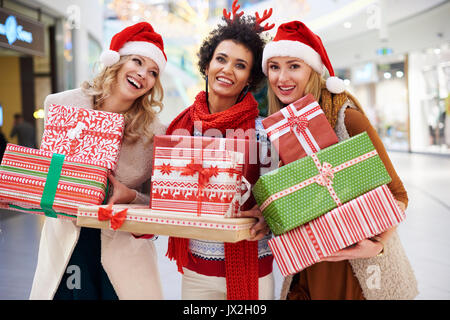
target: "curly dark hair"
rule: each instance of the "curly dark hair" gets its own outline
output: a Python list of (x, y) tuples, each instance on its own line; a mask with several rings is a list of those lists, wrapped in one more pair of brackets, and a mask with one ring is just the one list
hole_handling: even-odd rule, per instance
[(249, 91), (255, 90), (261, 83), (264, 78), (261, 65), (262, 63), (262, 57), (265, 41), (261, 38), (260, 33), (262, 29), (259, 25), (255, 27), (255, 17), (244, 16), (236, 19), (232, 22), (228, 21), (223, 17), (226, 23), (225, 25), (220, 25), (210, 33), (208, 37), (204, 41), (198, 53), (199, 62), (198, 63), (200, 73), (206, 78), (206, 69), (211, 61), (216, 48), (223, 40), (231, 40), (236, 43), (241, 44), (253, 53), (253, 64), (250, 74)]

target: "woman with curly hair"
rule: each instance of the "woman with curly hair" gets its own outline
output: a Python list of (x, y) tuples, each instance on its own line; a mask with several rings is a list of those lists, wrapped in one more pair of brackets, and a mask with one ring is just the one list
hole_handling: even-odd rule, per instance
[[(125, 119), (124, 136), (114, 176), (108, 175), (113, 191), (107, 203), (126, 203), (149, 204), (148, 192), (151, 173), (153, 135), (164, 134), (165, 129), (158, 119), (155, 108), (162, 108), (163, 91), (159, 76), (163, 70), (167, 61), (161, 36), (155, 32), (150, 24), (143, 22), (129, 27), (116, 34), (111, 41), (110, 50), (103, 53), (101, 59), (105, 67), (91, 83), (85, 81), (80, 88), (49, 95), (44, 102), (46, 114), (50, 105), (55, 104), (112, 112), (123, 114)], [(37, 267), (30, 297), (32, 299), (62, 299), (66, 300), (81, 299), (162, 299), (162, 292), (157, 263), (156, 249), (152, 241), (147, 240), (150, 236), (133, 235), (129, 233), (78, 227), (72, 221), (47, 218), (42, 230)]]
[[(196, 97), (194, 103), (175, 118), (168, 128), (167, 134), (185, 134), (197, 136), (208, 135), (208, 130), (216, 136), (219, 131), (222, 137), (234, 138), (234, 130), (239, 129), (246, 131), (255, 129), (258, 115), (258, 105), (250, 91), (257, 87), (264, 77), (260, 66), (264, 43), (260, 36), (261, 32), (268, 29), (267, 25), (263, 28), (258, 24), (269, 17), (271, 12), (262, 18), (241, 17), (243, 13), (236, 14), (239, 7), (234, 0), (233, 7), (233, 20), (224, 8), (225, 24), (218, 26), (203, 43), (199, 52), (199, 69), (206, 81), (206, 90), (199, 93)], [(258, 207), (254, 206), (251, 210), (241, 212), (241, 217), (256, 217), (258, 221), (252, 228), (253, 236), (250, 242), (245, 240), (234, 244), (221, 242), (190, 239), (169, 238), (168, 258), (176, 260), (178, 269), (182, 274), (182, 299), (273, 299), (274, 289), (272, 270), (273, 257), (267, 244), (269, 231)]]

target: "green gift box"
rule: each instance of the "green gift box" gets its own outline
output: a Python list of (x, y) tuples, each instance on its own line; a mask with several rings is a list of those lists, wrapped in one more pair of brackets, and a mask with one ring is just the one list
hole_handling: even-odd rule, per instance
[(391, 179), (368, 135), (365, 132), (326, 148), (316, 153), (293, 162), (260, 177), (252, 191), (265, 219), (273, 233), (277, 235), (284, 233), (314, 219), (347, 202), (379, 186), (389, 183)]

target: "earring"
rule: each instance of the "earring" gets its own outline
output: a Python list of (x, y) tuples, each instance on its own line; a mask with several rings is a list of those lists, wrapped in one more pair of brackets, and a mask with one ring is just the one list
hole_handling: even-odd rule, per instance
[(210, 110), (208, 98), (209, 98), (208, 95), (208, 77), (207, 75), (205, 79), (206, 81), (206, 86), (205, 90), (206, 94), (206, 102), (208, 109), (209, 110)]
[(238, 98), (237, 103), (241, 102), (245, 97), (247, 94), (249, 90), (249, 85), (247, 84), (243, 89), (239, 95)]

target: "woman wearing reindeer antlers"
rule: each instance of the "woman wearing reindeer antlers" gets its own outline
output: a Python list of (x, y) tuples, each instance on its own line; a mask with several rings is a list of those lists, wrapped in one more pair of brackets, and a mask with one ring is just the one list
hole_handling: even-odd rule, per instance
[[(203, 43), (199, 52), (199, 68), (206, 81), (206, 89), (197, 95), (193, 104), (174, 119), (168, 129), (167, 134), (176, 134), (180, 129), (186, 131), (191, 135), (200, 136), (210, 129), (219, 130), (225, 138), (226, 129), (255, 129), (258, 113), (257, 102), (250, 92), (259, 85), (264, 78), (260, 66), (264, 44), (259, 33), (272, 29), (267, 24), (263, 27), (259, 24), (270, 17), (272, 11), (265, 11), (261, 19), (257, 13), (255, 17), (242, 16), (243, 12), (237, 13), (240, 7), (235, 0), (231, 14), (224, 10), (225, 25), (218, 26)], [(182, 275), (182, 299), (274, 299), (274, 289), (272, 267), (273, 258), (267, 244), (269, 229), (256, 205), (252, 210), (241, 212), (242, 217), (256, 217), (258, 221), (253, 228), (253, 241), (242, 241), (235, 244), (191, 239), (169, 238), (168, 258), (175, 260)]]

